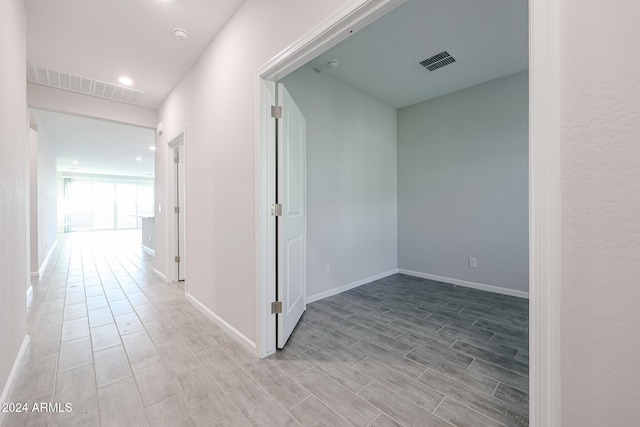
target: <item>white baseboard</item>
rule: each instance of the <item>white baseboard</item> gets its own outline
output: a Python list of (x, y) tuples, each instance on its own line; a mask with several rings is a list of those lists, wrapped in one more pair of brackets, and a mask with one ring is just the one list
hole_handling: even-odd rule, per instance
[(51, 247), (48, 252), (47, 255), (44, 260), (37, 273), (38, 273), (37, 276), (41, 276), (46, 268), (50, 260), (52, 254), (57, 245), (58, 241), (56, 240)]
[(463, 280), (444, 277), (431, 274), (402, 269), (398, 269), (398, 273), (413, 276), (456, 285), (466, 287), (512, 296), (529, 299), (529, 293), (527, 292), (478, 283)]
[(194, 297), (188, 293), (185, 293), (186, 299), (207, 317), (227, 331), (229, 335), (253, 354), (256, 354), (256, 344), (251, 340), (239, 331), (213, 312)]
[(393, 269), (366, 278), (355, 281), (339, 287), (310, 296), (307, 296), (306, 301), (307, 304), (332, 296), (377, 280), (387, 277), (394, 274), (398, 274), (398, 269)]
[[(0, 396), (0, 403), (8, 402), (15, 385), (16, 378), (19, 373), (21, 365), (28, 347), (30, 340), (30, 336), (26, 335), (20, 348), (6, 382), (3, 389), (2, 393)], [(0, 425), (2, 425), (5, 412), (0, 411)]]
[(143, 244), (142, 243), (141, 247), (143, 251), (153, 256), (155, 256), (155, 250), (150, 248)]
[(161, 278), (164, 282), (169, 283), (171, 283), (170, 282), (166, 276), (155, 268), (153, 268), (154, 273)]

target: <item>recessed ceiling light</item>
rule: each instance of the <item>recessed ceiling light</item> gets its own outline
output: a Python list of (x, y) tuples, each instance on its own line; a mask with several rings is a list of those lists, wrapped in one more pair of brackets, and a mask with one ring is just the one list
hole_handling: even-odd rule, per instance
[(118, 80), (122, 85), (129, 86), (133, 84), (133, 82), (131, 78), (125, 76), (121, 76)]
[(186, 30), (179, 28), (175, 28), (173, 31), (175, 37), (178, 39), (183, 41), (187, 39), (189, 36), (188, 32)]
[(73, 165), (76, 165), (80, 163), (76, 160), (75, 160), (71, 162)]
[(135, 160), (139, 162), (143, 160), (142, 159), (141, 157), (136, 157), (136, 159)]
[(154, 146), (149, 146), (148, 148), (151, 150), (156, 150), (156, 147)]

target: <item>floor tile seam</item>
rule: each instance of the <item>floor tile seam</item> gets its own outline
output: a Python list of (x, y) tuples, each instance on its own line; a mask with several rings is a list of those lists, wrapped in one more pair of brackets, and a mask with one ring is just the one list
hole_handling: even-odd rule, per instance
[[(517, 351), (512, 357), (508, 354), (499, 352), (482, 345), (478, 342), (474, 343), (469, 342), (464, 338), (456, 338), (454, 342), (450, 347), (454, 345), (455, 343), (459, 341), (466, 344), (480, 348), (493, 353), (499, 356), (502, 356), (517, 360), (516, 357), (521, 349), (518, 347), (511, 347)], [(509, 347), (508, 345), (504, 345), (505, 347)], [(491, 341), (489, 338), (487, 341)], [(499, 343), (495, 344), (503, 345)]]
[[(529, 374), (525, 375), (519, 372), (510, 369), (502, 365), (499, 365), (493, 362), (489, 361), (482, 357), (454, 349), (451, 349), (459, 353), (467, 355), (474, 358), (471, 362), (467, 367), (468, 368), (474, 361), (478, 360), (509, 371), (525, 377), (529, 378)], [(524, 364), (526, 362), (522, 362), (515, 359), (515, 357), (508, 356), (497, 353), (494, 352), (496, 356), (503, 356), (508, 357), (511, 361)], [(492, 350), (484, 349), (490, 351)], [(529, 368), (528, 363), (527, 366)]]
[[(518, 406), (520, 406), (516, 403), (513, 403), (498, 397), (495, 394), (500, 384), (507, 387), (512, 388), (522, 393), (528, 397), (528, 393), (525, 393), (518, 389), (507, 384), (503, 382), (499, 382), (499, 383), (496, 387), (496, 389), (492, 395), (494, 398), (499, 400), (499, 401), (507, 403), (511, 405)], [(526, 406), (528, 410), (528, 403)]]
[[(444, 393), (432, 387), (428, 384), (418, 381), (418, 378), (422, 376), (424, 372), (417, 376), (419, 377), (414, 378), (404, 373), (399, 371), (391, 366), (375, 360), (376, 359), (369, 358), (369, 359), (381, 364), (397, 374), (407, 378), (417, 383), (417, 385), (421, 385), (426, 387), (435, 392), (443, 396), (438, 405), (441, 403), (444, 398)], [(370, 377), (363, 372), (354, 367), (355, 370), (359, 372), (366, 377), (372, 380), (359, 390), (356, 394), (364, 390), (367, 386), (373, 382), (383, 385), (380, 381), (375, 378)], [(404, 396), (397, 393), (395, 393), (399, 396), (408, 401), (412, 403), (411, 401)], [(425, 408), (422, 408), (429, 412), (433, 412)], [(363, 361), (361, 360), (360, 362), (356, 363), (356, 365)], [(387, 388), (392, 391), (390, 388), (385, 386)]]
[[(299, 386), (306, 390), (309, 394), (317, 399), (324, 405), (334, 413), (346, 421), (350, 425), (354, 425), (347, 420), (340, 414), (333, 409), (330, 405), (319, 396), (314, 393), (299, 382), (296, 378), (305, 373), (311, 369), (315, 369), (322, 375), (323, 375), (350, 393), (356, 395), (359, 399), (368, 404), (376, 409), (381, 413), (383, 412), (377, 407), (364, 399), (356, 393), (351, 391), (321, 371), (316, 368), (312, 367), (300, 373), (292, 378)], [(377, 414), (375, 418), (373, 418), (372, 423), (379, 415), (381, 414)], [(371, 381), (367, 385), (371, 383)]]
[[(375, 379), (373, 379), (372, 383), (375, 383), (379, 386), (387, 390), (388, 393), (395, 395), (403, 401), (407, 402), (433, 415), (442, 421), (447, 424), (451, 424), (434, 413), (435, 409), (433, 411), (429, 410), (415, 403), (408, 399), (404, 396), (397, 393)], [(370, 403), (370, 404), (395, 421), (402, 425), (405, 425), (388, 413), (382, 409)], [(443, 396), (439, 403), (443, 401), (445, 397), (444, 393), (437, 392)], [(357, 393), (359, 397), (364, 400), (360, 395), (360, 394), (364, 389)], [(365, 401), (369, 403), (366, 399)]]
[[(419, 375), (415, 378), (404, 373), (396, 369), (391, 366), (387, 365), (372, 358), (369, 358), (372, 360), (383, 365), (395, 373), (416, 382), (419, 385), (425, 386), (432, 391), (437, 393), (443, 396), (444, 399), (445, 394), (428, 384), (419, 381), (418, 378), (422, 376), (426, 371), (426, 369)], [(372, 379), (371, 380), (367, 387), (372, 381), (383, 385), (380, 381), (375, 378), (371, 378), (356, 368), (355, 369), (362, 374)], [(399, 394), (395, 393), (406, 400), (410, 400)], [(357, 392), (362, 391), (367, 386), (365, 386)], [(423, 408), (429, 412), (432, 412), (424, 408)], [(391, 389), (385, 386), (388, 389), (392, 391)]]
[[(525, 330), (518, 330), (519, 328), (490, 319), (486, 319), (478, 318), (472, 324), (472, 326), (474, 326), (480, 329), (488, 330), (495, 333), (501, 333), (491, 329), (489, 329), (495, 325), (488, 325), (488, 327), (484, 327), (475, 324), (480, 320), (484, 320), (490, 322), (494, 322), (500, 326), (502, 326), (516, 330), (512, 332), (519, 333), (526, 333)], [(501, 334), (506, 335), (510, 335), (511, 333), (509, 332), (505, 334), (504, 332)]]
[[(443, 376), (459, 385), (461, 385), (473, 391), (481, 394), (487, 397), (493, 397), (492, 395), (482, 390), (480, 390), (453, 377), (444, 372), (442, 372), (432, 368), (426, 367), (425, 371), (415, 380), (429, 387), (435, 391), (441, 394), (446, 396), (446, 392), (439, 390), (433, 386), (422, 381), (421, 382), (419, 378), (423, 376), (427, 371), (431, 371), (439, 375)], [(470, 371), (480, 375), (497, 383), (494, 389), (494, 391), (500, 381), (496, 379), (480, 373), (475, 371)]]
[[(458, 384), (457, 389), (461, 385), (484, 396), (484, 397), (495, 400), (498, 403), (506, 405), (508, 409), (510, 409), (517, 414), (528, 418), (528, 412), (522, 412), (522, 408), (517, 407), (517, 406), (504, 401), (482, 391), (478, 390), (451, 377), (443, 373), (434, 370), (430, 368), (427, 369), (446, 377), (451, 380)], [(464, 403), (444, 392), (436, 389), (430, 386), (439, 393), (463, 405), (492, 419), (494, 419), (486, 414), (478, 410), (472, 408), (467, 404)], [(424, 381), (423, 384), (428, 385)], [(495, 380), (499, 383), (501, 381)], [(493, 420), (497, 422), (499, 421)], [(504, 424), (499, 422), (500, 424)]]
[[(508, 427), (510, 427), (509, 426), (495, 419), (488, 414), (470, 407), (469, 405), (459, 400), (447, 395), (444, 396), (446, 397), (442, 400), (441, 404), (445, 399), (449, 399), (468, 409), (468, 410), (482, 415), (490, 419), (501, 426)], [(521, 415), (523, 414), (518, 414)]]
[[(510, 372), (511, 373), (527, 379), (528, 382), (529, 380), (529, 375), (524, 375), (520, 373), (507, 368), (503, 366), (497, 365), (488, 361), (479, 358), (475, 358), (473, 362), (469, 364), (468, 369), (486, 376), (486, 374), (482, 374), (481, 372), (474, 370), (476, 369), (471, 369), (471, 365), (477, 360), (488, 364), (494, 367), (496, 367)], [(518, 388), (514, 386), (513, 386), (511, 387)]]
[[(228, 390), (224, 390), (218, 386), (218, 388), (222, 393), (229, 404), (237, 411), (244, 416), (244, 414), (235, 404), (229, 396), (230, 393), (234, 390), (249, 382), (253, 383), (257, 387), (261, 390), (263, 394), (267, 396), (297, 423), (301, 426), (301, 423), (290, 413), (288, 409), (283, 406), (279, 400), (266, 389), (254, 378), (250, 376), (250, 380), (242, 383)], [(305, 400), (313, 394), (307, 390), (310, 396), (306, 396), (304, 400)], [(301, 400), (298, 404), (302, 402)]]

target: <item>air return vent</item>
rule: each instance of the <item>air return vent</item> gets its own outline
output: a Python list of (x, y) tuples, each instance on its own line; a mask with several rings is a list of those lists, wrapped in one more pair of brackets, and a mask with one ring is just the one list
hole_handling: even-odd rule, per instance
[(34, 65), (31, 65), (33, 80), (39, 84), (56, 88), (112, 100), (125, 103), (136, 105), (140, 99), (144, 92), (134, 89), (68, 73), (61, 72)]
[(421, 65), (430, 71), (434, 71), (445, 66), (456, 62), (456, 60), (448, 51), (444, 51), (440, 53), (424, 60), (420, 62), (420, 66)]

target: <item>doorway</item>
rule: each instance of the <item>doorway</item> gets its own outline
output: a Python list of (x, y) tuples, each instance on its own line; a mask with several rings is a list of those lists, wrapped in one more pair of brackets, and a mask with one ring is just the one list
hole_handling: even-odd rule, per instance
[[(559, 350), (559, 323), (560, 273), (558, 265), (560, 233), (559, 154), (559, 130), (558, 13), (557, 6), (550, 0), (530, 2), (529, 11), (530, 52), (529, 103), (529, 175), (530, 309), (531, 323), (530, 422), (537, 425), (555, 425), (559, 420), (560, 355)], [(276, 227), (267, 215), (274, 196), (272, 173), (274, 142), (271, 131), (273, 126), (269, 121), (268, 107), (273, 103), (276, 81), (338, 43), (348, 36), (402, 3), (401, 1), (354, 1), (326, 21), (258, 70), (256, 79), (259, 101), (256, 106), (256, 118), (261, 125), (256, 140), (257, 164), (259, 169), (256, 249), (258, 258), (257, 287), (257, 349), (259, 357), (263, 357), (275, 351), (275, 326), (274, 316), (270, 316), (270, 303), (275, 300), (275, 281), (273, 253)]]

